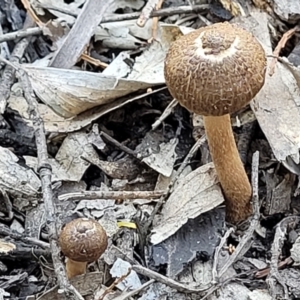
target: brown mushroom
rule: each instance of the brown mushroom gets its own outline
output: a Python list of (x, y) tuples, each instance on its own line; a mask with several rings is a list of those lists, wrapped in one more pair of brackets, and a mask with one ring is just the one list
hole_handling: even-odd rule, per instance
[(66, 266), (66, 270), (68, 278), (71, 278), (77, 275), (84, 274), (86, 270), (87, 263), (95, 261), (103, 254), (107, 247), (107, 236), (105, 231), (101, 225), (96, 220), (85, 218), (78, 218), (66, 224), (63, 228), (59, 237), (59, 243), (63, 254), (67, 257)]
[(250, 201), (252, 190), (251, 186), (238, 152), (231, 127), (230, 114), (236, 112), (249, 103), (264, 85), (266, 66), (266, 60), (265, 53), (261, 45), (251, 33), (235, 25), (225, 22), (201, 28), (181, 37), (172, 43), (166, 57), (164, 71), (166, 83), (171, 94), (179, 103), (190, 111), (203, 116), (206, 133), (213, 162), (226, 199), (226, 210), (227, 220), (233, 223), (237, 223), (247, 218), (252, 212)]

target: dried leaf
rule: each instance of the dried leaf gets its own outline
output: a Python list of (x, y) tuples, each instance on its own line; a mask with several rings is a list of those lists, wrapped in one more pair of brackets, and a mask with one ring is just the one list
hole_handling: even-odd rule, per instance
[[(76, 131), (88, 125), (93, 121), (104, 115), (125, 105), (134, 101), (136, 101), (148, 95), (154, 94), (157, 91), (161, 91), (166, 88), (164, 87), (160, 89), (155, 91), (145, 93), (132, 98), (129, 96), (124, 99), (123, 98), (116, 100), (112, 103), (106, 104), (102, 106), (95, 107), (71, 119), (66, 119), (54, 113), (48, 106), (44, 104), (38, 103), (38, 109), (41, 116), (44, 122), (45, 130), (48, 132), (59, 132), (63, 133)], [(8, 102), (8, 106), (12, 109), (18, 112), (27, 122), (30, 127), (32, 123), (29, 119), (28, 112), (28, 105), (26, 101), (23, 97), (17, 96), (11, 94)]]
[(45, 68), (26, 65), (25, 69), (28, 73), (33, 89), (40, 99), (55, 111), (59, 115), (68, 118), (73, 117), (93, 107), (109, 103), (118, 98), (140, 90), (146, 89), (154, 85), (144, 82), (117, 78), (112, 76), (106, 76), (99, 73), (95, 73), (83, 71), (52, 68)]
[[(178, 139), (171, 139), (168, 143), (162, 142), (164, 143), (159, 144), (159, 150), (160, 151), (156, 152), (151, 151), (148, 156), (142, 159), (142, 161), (152, 168), (154, 170), (163, 175), (167, 177), (171, 176), (175, 162), (177, 158), (177, 153), (176, 155), (175, 149), (178, 143)], [(150, 147), (147, 148), (150, 149)]]
[(0, 186), (5, 190), (10, 193), (28, 196), (32, 197), (36, 197), (39, 189), (41, 185), (40, 180), (36, 174), (30, 169), (22, 166), (18, 163), (19, 159), (16, 155), (6, 148), (0, 147)]
[[(299, 133), (300, 129), (300, 113), (297, 102), (299, 102), (299, 90), (296, 80), (288, 69), (282, 63), (278, 62), (277, 63), (274, 75), (270, 77), (267, 72), (264, 86), (251, 103), (251, 107), (258, 121), (260, 126), (268, 141), (277, 160), (281, 162), (286, 160), (288, 156), (292, 156), (296, 163), (299, 163), (299, 157), (300, 137)], [(245, 28), (249, 30), (259, 39), (267, 54), (272, 54), (272, 51), (268, 25), (268, 14), (260, 12), (256, 12), (247, 18), (240, 18), (238, 23)], [(269, 66), (270, 59), (267, 61)]]
[(195, 170), (180, 180), (176, 188), (173, 192), (164, 206), (162, 212), (162, 218), (157, 226), (154, 227), (152, 236), (151, 237), (151, 243), (157, 244), (165, 240), (173, 234), (191, 218), (195, 218), (201, 214), (214, 208), (223, 202), (224, 200), (220, 186), (218, 182), (217, 175), (214, 168), (213, 163), (209, 163)]

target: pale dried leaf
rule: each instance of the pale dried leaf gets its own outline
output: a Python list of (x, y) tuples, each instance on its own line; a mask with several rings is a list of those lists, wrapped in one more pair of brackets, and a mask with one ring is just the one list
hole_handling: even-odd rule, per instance
[[(97, 200), (81, 200), (74, 211), (76, 211), (81, 210), (85, 208), (91, 210), (95, 209), (99, 213), (100, 213), (102, 217), (103, 213), (104, 212), (101, 212), (107, 208), (113, 208), (115, 205), (115, 200), (111, 200), (107, 199), (103, 200), (99, 199)], [(100, 217), (98, 214), (98, 218)]]
[(61, 169), (67, 172), (71, 181), (80, 181), (87, 168), (91, 165), (81, 157), (90, 157), (95, 156), (95, 160), (98, 156), (93, 146), (93, 143), (96, 138), (93, 134), (87, 134), (84, 132), (77, 132), (73, 133), (70, 133), (64, 140), (62, 144), (55, 157), (56, 160), (59, 164)]
[[(123, 291), (126, 290), (133, 290), (139, 288), (141, 285), (140, 279), (135, 271), (131, 270), (128, 276), (122, 281), (116, 285), (119, 289)], [(129, 263), (119, 258), (115, 261), (115, 262), (110, 270), (110, 272), (111, 276), (115, 278), (119, 278), (127, 274), (129, 269), (133, 268), (132, 267)]]
[[(251, 107), (258, 121), (260, 126), (268, 141), (277, 160), (281, 162), (286, 160), (287, 156), (292, 156), (299, 164), (299, 159), (298, 150), (300, 146), (300, 112), (297, 103), (299, 103), (299, 90), (297, 82), (290, 71), (282, 63), (277, 62), (274, 75), (270, 77), (267, 72), (264, 86), (251, 103)], [(249, 18), (240, 18), (239, 23), (245, 28), (251, 31), (259, 40), (264, 48), (267, 55), (272, 53), (271, 43), (269, 34), (268, 23), (268, 17), (266, 13), (260, 12), (254, 12)], [(268, 66), (269, 64), (271, 59), (268, 59)]]
[(164, 142), (159, 145), (159, 152), (155, 153), (151, 151), (150, 155), (142, 159), (142, 162), (146, 163), (146, 164), (159, 173), (167, 177), (171, 176), (175, 162), (177, 158), (177, 155), (175, 151), (178, 141), (178, 139), (172, 139), (167, 143)]
[(139, 44), (143, 43), (151, 38), (152, 32), (152, 18), (146, 23), (145, 27), (141, 27), (136, 24), (136, 20), (130, 20), (114, 22), (106, 23), (102, 24), (98, 26), (95, 32), (95, 41), (101, 41), (104, 48), (105, 47), (111, 47), (115, 48), (116, 46), (121, 49), (136, 49), (138, 45), (134, 45), (135, 42)]
[(214, 163), (209, 163), (195, 170), (185, 177), (180, 180), (178, 185), (169, 198), (162, 210), (162, 218), (157, 226), (154, 227), (152, 236), (151, 237), (151, 243), (157, 244), (165, 240), (173, 234), (191, 218), (195, 218), (201, 214), (214, 208), (223, 202), (224, 200), (222, 193), (213, 164)]
[(153, 41), (152, 42), (148, 49), (145, 50), (141, 55), (136, 58), (134, 66), (131, 73), (129, 74), (128, 79), (135, 80), (139, 80), (149, 82), (151, 82), (155, 84), (160, 82), (165, 83), (164, 74), (164, 61), (166, 54), (167, 50), (169, 49), (170, 45), (178, 36), (182, 34), (181, 28), (177, 26), (160, 24), (158, 28), (158, 39)]
[(298, 237), (293, 245), (291, 249), (291, 257), (293, 261), (293, 265), (296, 266), (300, 266), (300, 237)]
[[(52, 158), (48, 158), (48, 162), (51, 166), (52, 170), (52, 174), (51, 178), (52, 182), (61, 181), (70, 181), (71, 179), (67, 171), (63, 168), (61, 168), (61, 165), (56, 160)], [(26, 162), (27, 165), (36, 171), (37, 171), (38, 162), (38, 158), (36, 157), (28, 156), (24, 156), (24, 158)]]
[(124, 51), (120, 53), (119, 54), (110, 64), (109, 64), (107, 68), (103, 70), (102, 74), (106, 76), (114, 76), (117, 78), (126, 78), (130, 71), (130, 68), (128, 64), (123, 60), (131, 58), (130, 57), (129, 53), (125, 51)]
[(63, 0), (30, 0), (31, 5), (34, 9), (37, 14), (41, 15), (45, 15), (45, 14), (47, 10), (44, 10), (41, 6), (41, 5), (45, 5), (47, 7), (59, 8), (69, 13), (63, 13), (59, 11), (52, 9), (54, 10), (49, 10), (53, 15), (65, 21), (69, 24), (71, 25), (75, 23), (76, 18), (71, 15), (75, 14), (79, 14), (80, 12), (80, 8), (78, 8), (84, 4), (85, 0), (76, 0), (72, 1), (69, 3), (67, 3)]
[[(71, 119), (66, 119), (54, 113), (48, 106), (44, 104), (38, 103), (38, 109), (41, 116), (44, 122), (45, 130), (48, 132), (58, 132), (63, 133), (76, 131), (88, 125), (93, 121), (104, 115), (125, 105), (134, 101), (136, 101), (148, 95), (154, 94), (157, 91), (151, 91), (131, 98), (130, 96), (116, 100), (112, 103), (106, 104), (102, 106), (95, 107)], [(25, 99), (22, 97), (11, 94), (8, 103), (8, 107), (18, 112), (28, 124), (29, 126), (33, 126), (28, 115), (28, 105)], [(158, 90), (159, 91), (166, 89), (165, 87)]]
[(99, 27), (96, 31), (96, 35), (95, 40), (97, 41), (101, 41), (101, 44), (103, 48), (119, 49), (130, 50), (138, 49), (144, 42), (131, 35), (128, 28), (124, 27), (117, 28), (113, 28), (109, 30), (105, 30), (104, 32), (100, 32)]
[(145, 5), (145, 1), (143, 0), (120, 0), (113, 2), (111, 6), (107, 9), (105, 16), (112, 13), (109, 12), (113, 12), (118, 9), (130, 8), (134, 10), (138, 11)]
[(33, 170), (22, 166), (18, 163), (19, 159), (13, 152), (6, 148), (0, 147), (0, 186), (9, 193), (28, 196), (32, 197), (36, 197), (40, 188), (41, 184), (40, 180)]
[(109, 103), (118, 98), (140, 90), (146, 89), (154, 85), (149, 83), (124, 79), (119, 79), (112, 76), (105, 76), (100, 73), (95, 73), (84, 71), (71, 70), (55, 68), (45, 68), (26, 65), (24, 67), (28, 74), (33, 88), (38, 97), (58, 114), (67, 118), (73, 117), (93, 107)]
[(151, 45), (148, 49), (144, 51), (142, 55), (137, 58), (132, 71), (128, 77), (128, 79), (137, 80), (141, 80), (143, 81), (156, 83), (159, 81), (164, 83), (164, 60), (166, 55), (166, 51), (159, 42), (153, 41)]

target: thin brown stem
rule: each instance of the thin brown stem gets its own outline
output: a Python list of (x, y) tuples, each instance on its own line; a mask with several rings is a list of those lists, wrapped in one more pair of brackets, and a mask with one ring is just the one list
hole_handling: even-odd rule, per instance
[(237, 223), (244, 220), (252, 214), (252, 208), (250, 202), (252, 191), (250, 183), (239, 155), (233, 135), (229, 114), (218, 117), (204, 117), (204, 124), (211, 154), (219, 180), (225, 196), (226, 204), (226, 217), (228, 221), (236, 224)]
[(80, 262), (72, 260), (68, 258), (67, 257), (66, 266), (66, 272), (69, 279), (75, 276), (80, 275), (85, 273), (86, 271), (87, 262)]

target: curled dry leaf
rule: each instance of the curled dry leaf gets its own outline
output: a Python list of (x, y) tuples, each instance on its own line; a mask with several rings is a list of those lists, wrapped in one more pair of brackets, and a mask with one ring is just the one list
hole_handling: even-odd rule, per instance
[(54, 110), (57, 114), (66, 118), (71, 118), (93, 107), (109, 103), (118, 98), (140, 90), (144, 90), (154, 85), (149, 83), (124, 79), (118, 79), (113, 76), (105, 76), (99, 73), (95, 73), (84, 71), (50, 68), (36, 67), (27, 65), (25, 69), (28, 73), (32, 86), (35, 92), (41, 100)]
[(107, 76), (103, 74), (76, 70), (71, 70), (33, 66), (34, 65), (26, 65), (25, 68), (28, 73), (33, 89), (40, 99), (59, 115), (65, 118), (72, 118), (94, 107), (112, 103), (114, 100), (140, 90), (145, 90), (150, 87), (160, 85), (164, 83), (163, 67), (165, 55), (170, 44), (177, 36), (181, 34), (181, 28), (174, 26), (161, 26), (159, 30), (160, 39), (159, 42), (153, 42), (140, 56), (136, 58), (136, 63), (132, 68), (128, 75), (127, 79), (119, 78), (119, 73), (114, 76)]
[[(163, 88), (150, 92), (146, 92), (142, 94), (132, 97), (128, 96), (126, 99), (121, 98), (116, 100), (111, 103), (100, 106), (95, 107), (71, 119), (66, 119), (58, 115), (50, 108), (46, 105), (42, 103), (38, 103), (38, 109), (44, 124), (46, 132), (59, 132), (64, 133), (77, 131), (84, 127), (88, 125), (93, 121), (108, 113), (121, 107), (127, 104), (138, 100), (162, 90), (166, 89), (164, 86)], [(11, 94), (8, 103), (8, 107), (18, 112), (23, 118), (27, 122), (28, 126), (32, 126), (32, 123), (29, 118), (28, 113), (28, 105), (24, 97), (18, 96)]]
[(212, 162), (193, 171), (185, 177), (180, 180), (178, 185), (173, 192), (164, 206), (162, 212), (162, 217), (158, 225), (154, 227), (152, 236), (151, 237), (151, 243), (157, 244), (168, 238), (178, 230), (191, 218), (195, 218), (201, 214), (214, 208), (223, 202), (224, 200), (214, 167)]

